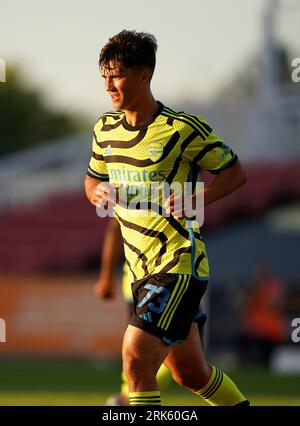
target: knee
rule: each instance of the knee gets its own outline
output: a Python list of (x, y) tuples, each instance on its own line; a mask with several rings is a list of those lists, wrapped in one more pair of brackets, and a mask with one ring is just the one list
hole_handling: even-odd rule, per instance
[(155, 380), (156, 372), (153, 363), (141, 356), (133, 350), (128, 350), (123, 353), (123, 371), (128, 381), (131, 385), (135, 385), (142, 382), (151, 382)]
[(123, 370), (127, 380), (134, 380), (139, 377), (143, 373), (142, 362), (139, 358), (134, 356), (133, 354), (127, 353), (123, 358)]

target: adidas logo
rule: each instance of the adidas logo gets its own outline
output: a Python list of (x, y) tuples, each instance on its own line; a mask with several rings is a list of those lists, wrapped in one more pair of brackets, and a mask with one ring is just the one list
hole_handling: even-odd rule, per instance
[(113, 155), (112, 154), (112, 149), (111, 145), (108, 145), (105, 149), (104, 147), (103, 156)]

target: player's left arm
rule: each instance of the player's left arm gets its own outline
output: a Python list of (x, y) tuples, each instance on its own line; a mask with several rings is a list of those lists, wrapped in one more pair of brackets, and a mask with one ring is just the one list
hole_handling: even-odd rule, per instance
[(241, 164), (239, 160), (236, 160), (234, 164), (220, 172), (214, 178), (211, 183), (204, 187), (203, 190), (204, 194), (196, 193), (192, 195), (192, 202), (188, 205), (195, 206), (190, 212), (187, 208), (183, 208), (181, 195), (172, 193), (166, 201), (165, 206), (167, 213), (170, 213), (178, 220), (183, 217), (183, 211), (186, 215), (193, 216), (195, 213), (195, 209), (197, 205), (203, 205), (203, 204), (197, 200), (204, 200), (204, 206), (208, 205), (230, 194), (246, 183), (247, 177), (247, 172)]
[[(204, 206), (208, 205), (230, 194), (246, 183), (247, 177), (246, 171), (239, 160), (237, 155), (233, 151), (231, 147), (220, 138), (204, 119), (199, 122), (206, 126), (206, 131), (210, 131), (209, 135), (205, 138), (199, 136), (192, 141), (187, 147), (183, 153), (183, 160), (187, 161), (192, 164), (206, 170), (215, 175), (214, 179), (208, 185), (203, 188), (201, 193), (196, 193), (192, 196), (193, 202), (189, 206), (203, 205), (202, 202), (197, 203), (197, 196), (200, 201), (204, 195)], [(174, 217), (178, 219), (182, 217), (182, 208), (180, 200), (180, 195), (171, 194), (166, 204), (166, 211), (171, 213)], [(193, 207), (190, 212), (192, 217), (195, 211)]]
[[(204, 189), (204, 204), (205, 206), (210, 204), (232, 193), (246, 183), (247, 179), (247, 172), (238, 159), (231, 167), (225, 169), (215, 176), (211, 183), (207, 185)], [(197, 193), (193, 196), (196, 197)]]

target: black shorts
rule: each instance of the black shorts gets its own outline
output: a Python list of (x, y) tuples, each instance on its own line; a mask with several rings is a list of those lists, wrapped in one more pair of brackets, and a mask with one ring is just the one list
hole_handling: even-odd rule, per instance
[(132, 289), (134, 301), (133, 306), (133, 314), (129, 322), (132, 325), (161, 338), (163, 342), (169, 345), (176, 343), (182, 343), (188, 336), (193, 321), (197, 318), (201, 299), (205, 292), (207, 285), (207, 281), (201, 281), (196, 279), (191, 275), (184, 275), (165, 273), (158, 273), (133, 282)]

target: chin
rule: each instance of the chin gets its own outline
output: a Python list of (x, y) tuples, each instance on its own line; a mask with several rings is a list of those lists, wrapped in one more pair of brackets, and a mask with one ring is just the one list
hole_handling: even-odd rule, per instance
[(121, 100), (115, 100), (117, 101), (112, 101), (112, 104), (115, 109), (123, 109), (123, 106)]

